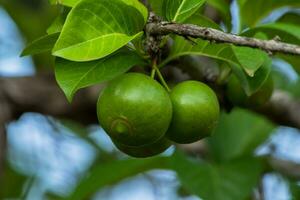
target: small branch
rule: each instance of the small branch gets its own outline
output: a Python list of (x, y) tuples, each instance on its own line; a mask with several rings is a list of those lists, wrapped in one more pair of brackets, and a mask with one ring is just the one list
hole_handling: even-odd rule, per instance
[(299, 129), (300, 129), (300, 101), (294, 98), (289, 94), (287, 92), (276, 90), (273, 94), (269, 102), (261, 108), (257, 110), (256, 111), (266, 116), (267, 116), (275, 122), (283, 125), (295, 127)]
[(6, 137), (7, 139), (6, 130), (6, 125), (12, 118), (11, 105), (6, 98), (3, 92), (4, 91), (0, 91), (0, 133), (0, 181), (3, 175), (3, 169), (5, 164), (6, 152), (6, 144), (7, 142)]
[(292, 161), (280, 159), (279, 158), (275, 158), (270, 156), (270, 157), (266, 159), (268, 159), (268, 163), (273, 170), (277, 171), (286, 176), (295, 180), (300, 180), (300, 163), (297, 163)]
[(258, 48), (267, 52), (268, 53), (283, 52), (281, 53), (296, 55), (300, 55), (300, 46), (295, 45), (282, 42), (278, 41), (278, 39), (268, 40), (262, 40), (254, 38), (239, 36), (227, 33), (211, 28), (204, 27), (198, 26), (191, 24), (182, 24), (166, 22), (160, 22), (156, 23), (154, 22), (152, 23), (148, 23), (148, 27), (147, 30), (149, 31), (150, 35), (154, 35), (158, 36), (167, 35), (173, 33), (184, 37), (201, 38), (207, 40), (214, 41), (220, 43), (228, 43), (233, 44), (239, 46), (246, 46), (254, 48)]

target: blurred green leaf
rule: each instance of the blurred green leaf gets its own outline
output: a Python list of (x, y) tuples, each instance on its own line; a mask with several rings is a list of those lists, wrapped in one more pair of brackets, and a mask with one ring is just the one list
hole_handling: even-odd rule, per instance
[(48, 28), (47, 31), (48, 34), (51, 34), (61, 32), (62, 29), (68, 14), (70, 11), (70, 9), (64, 8), (62, 12), (59, 14)]
[(89, 61), (102, 58), (114, 52), (122, 47), (132, 40), (142, 35), (144, 26), (146, 22), (148, 14), (147, 9), (140, 3), (136, 0), (100, 0), (102, 1), (94, 0), (82, 0), (73, 8), (67, 18), (59, 38), (52, 52), (55, 56), (74, 61)]
[(228, 163), (223, 163), (220, 165), (211, 164), (203, 161), (192, 160), (188, 159), (180, 153), (176, 153), (173, 157), (173, 165), (174, 169), (177, 173), (182, 184), (185, 188), (193, 194), (197, 195), (202, 198), (206, 200), (242, 200), (246, 198), (251, 193), (253, 189), (256, 185), (259, 179), (262, 169), (261, 162), (251, 157), (247, 157), (239, 160), (234, 160)]
[(17, 199), (21, 198), (23, 190), (23, 187), (27, 179), (26, 177), (20, 174), (13, 169), (11, 167), (7, 162), (4, 167), (3, 174), (2, 172), (3, 177), (0, 178), (0, 199)]
[(288, 86), (286, 89), (289, 93), (291, 93), (293, 97), (296, 97), (294, 98), (299, 99), (300, 97), (300, 89), (299, 91), (300, 85), (300, 79), (298, 79), (298, 81), (289, 85)]
[(241, 8), (240, 9), (242, 23), (250, 27), (253, 27), (259, 23), (262, 19), (266, 17), (273, 11), (282, 7), (286, 7), (288, 6), (293, 8), (297, 8), (300, 7), (300, 1), (298, 0), (251, 0), (247, 0), (240, 4)]
[(274, 23), (270, 23), (272, 24), (267, 24), (255, 27), (244, 32), (243, 35), (248, 36), (254, 36), (256, 33), (261, 32), (265, 33), (268, 37), (269, 39), (273, 39), (274, 37), (279, 36), (282, 41), (287, 42), (293, 44), (300, 44), (300, 26), (294, 25), (294, 24)]
[(219, 11), (221, 16), (222, 16), (224, 22), (229, 30), (230, 31), (232, 26), (231, 22), (231, 18), (230, 3), (225, 0), (207, 0), (207, 3), (213, 7), (218, 11)]
[(73, 200), (79, 200), (86, 199), (96, 192), (103, 188), (103, 187), (115, 184), (124, 179), (146, 171), (153, 169), (164, 169), (169, 167), (169, 158), (165, 157), (153, 157), (155, 158), (141, 159), (134, 159), (114, 161), (107, 163), (100, 164), (91, 169), (87, 175), (81, 181), (74, 192), (68, 199)]
[(299, 25), (300, 18), (300, 14), (296, 13), (286, 13), (277, 20), (277, 23), (292, 24)]
[(299, 183), (298, 183), (294, 181), (290, 181), (289, 184), (289, 188), (291, 192), (292, 198), (291, 200), (299, 200), (300, 198), (300, 187)]
[(192, 24), (196, 24), (203, 27), (208, 27), (213, 28), (219, 30), (221, 30), (220, 26), (213, 21), (209, 18), (205, 17), (207, 16), (201, 15), (200, 13), (196, 13), (194, 14), (189, 18), (185, 21), (185, 23)]
[(165, 17), (168, 21), (178, 22), (182, 22), (184, 21), (199, 9), (205, 2), (205, 0), (161, 0), (163, 1), (162, 6), (162, 11)]
[(284, 60), (290, 64), (292, 65), (296, 72), (298, 72), (299, 75), (300, 73), (300, 56), (295, 55), (291, 55), (283, 54), (279, 53), (281, 54), (277, 54), (278, 57)]
[(149, 0), (149, 5), (150, 3), (151, 8), (154, 12), (155, 14), (161, 17), (165, 17), (163, 16), (163, 12), (162, 10), (163, 6), (162, 5), (164, 1), (162, 0)]
[(90, 86), (94, 84), (99, 83), (110, 80), (124, 73), (134, 66), (134, 65), (143, 64), (144, 62), (140, 56), (133, 52), (124, 48), (111, 55), (106, 57), (99, 60), (87, 62), (74, 62), (59, 58), (56, 59), (55, 74), (57, 82), (64, 92), (69, 101), (71, 101), (76, 91), (82, 88)]
[(208, 140), (213, 154), (215, 159), (219, 160), (226, 161), (238, 158), (247, 155), (252, 155), (255, 149), (267, 139), (274, 129), (275, 127), (271, 122), (260, 116), (249, 111), (241, 109), (233, 109), (230, 114), (222, 113), (219, 123), (217, 127), (214, 132), (213, 136)]
[(44, 37), (39, 38), (31, 43), (25, 48), (21, 54), (21, 56), (24, 56), (37, 54), (47, 52), (52, 50), (59, 36), (59, 33), (53, 33), (53, 34), (42, 36)]

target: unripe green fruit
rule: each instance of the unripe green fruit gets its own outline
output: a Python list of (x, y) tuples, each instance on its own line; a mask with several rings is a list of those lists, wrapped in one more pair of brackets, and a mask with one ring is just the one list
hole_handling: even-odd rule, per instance
[(97, 111), (100, 124), (106, 132), (113, 140), (128, 146), (143, 146), (154, 142), (163, 137), (167, 130), (171, 120), (172, 114), (172, 105), (167, 91), (156, 81), (145, 75), (137, 73), (128, 73), (117, 78), (110, 82), (106, 88), (102, 91), (97, 104)]
[(211, 135), (213, 129), (217, 123), (219, 116), (219, 105), (218, 100), (213, 90), (209, 87), (203, 83), (196, 81), (186, 81), (179, 84), (173, 88), (170, 95), (173, 106), (173, 117), (169, 128), (166, 136), (171, 140), (178, 143), (190, 143), (195, 142), (203, 138)]
[(163, 152), (171, 146), (171, 142), (167, 139), (164, 137), (153, 143), (142, 146), (136, 147), (132, 146), (128, 146), (124, 145), (123, 144), (116, 141), (113, 141), (113, 142), (118, 149), (128, 155), (134, 157), (140, 158), (144, 158), (154, 156), (159, 154)]
[(274, 88), (273, 80), (271, 74), (264, 83), (259, 90), (250, 96), (247, 96), (239, 81), (235, 75), (232, 75), (229, 80), (228, 84), (227, 85), (227, 90), (226, 92), (227, 96), (231, 103), (238, 106), (245, 107), (253, 107), (253, 108), (262, 106), (263, 105), (269, 100), (273, 92)]

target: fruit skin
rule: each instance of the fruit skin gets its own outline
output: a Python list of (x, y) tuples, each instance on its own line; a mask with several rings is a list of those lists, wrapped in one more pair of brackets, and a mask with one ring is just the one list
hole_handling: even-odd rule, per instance
[(167, 139), (164, 137), (161, 138), (153, 143), (138, 147), (130, 146), (123, 145), (122, 143), (118, 143), (117, 141), (113, 141), (113, 142), (118, 149), (124, 153), (130, 156), (138, 158), (144, 158), (154, 156), (159, 154), (163, 152), (170, 147), (172, 143)]
[(220, 110), (218, 100), (213, 90), (209, 87), (203, 83), (196, 81), (185, 81), (175, 86), (171, 92), (170, 95), (173, 106), (173, 115), (171, 123), (166, 135), (170, 140), (181, 144), (192, 143), (197, 141), (203, 138), (211, 135), (213, 129), (217, 123), (219, 116)]
[(232, 75), (229, 80), (227, 86), (226, 94), (231, 103), (238, 106), (245, 107), (250, 107), (255, 108), (259, 107), (263, 105), (269, 100), (272, 95), (274, 89), (274, 85), (272, 76), (270, 74), (269, 76), (258, 91), (254, 93), (250, 96), (247, 96), (238, 79), (235, 75)]
[(113, 140), (128, 146), (142, 146), (153, 143), (163, 136), (166, 132), (170, 123), (172, 115), (172, 104), (167, 91), (156, 81), (145, 75), (137, 73), (127, 73), (111, 81), (101, 94), (97, 104), (97, 111), (100, 124), (107, 133)]

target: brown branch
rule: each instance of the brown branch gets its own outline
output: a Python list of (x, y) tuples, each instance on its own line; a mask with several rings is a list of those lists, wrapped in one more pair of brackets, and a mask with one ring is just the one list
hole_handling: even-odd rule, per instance
[(57, 84), (53, 75), (47, 74), (40, 74), (33, 77), (9, 78), (0, 78), (0, 91), (10, 103), (12, 111), (12, 118), (17, 119), (23, 112), (36, 112), (61, 118), (68, 118), (87, 124), (97, 122), (96, 111), (96, 105), (99, 89), (93, 87), (86, 90), (81, 90), (76, 96), (73, 102), (70, 104)]
[(5, 164), (6, 146), (6, 127), (5, 129), (6, 124), (10, 121), (12, 117), (11, 106), (5, 97), (4, 93), (1, 90), (0, 93), (0, 181), (3, 175), (3, 169)]
[(271, 157), (267, 157), (267, 161), (270, 166), (269, 167), (273, 170), (277, 171), (286, 176), (292, 179), (296, 180), (300, 180), (300, 163), (297, 163), (289, 160), (285, 160), (277, 158), (270, 156)]
[(275, 122), (279, 124), (294, 127), (300, 129), (300, 101), (294, 98), (286, 92), (276, 90), (273, 94), (269, 102), (264, 106), (256, 111), (266, 116), (267, 116)]
[(148, 30), (150, 34), (155, 35), (167, 35), (172, 33), (175, 34), (186, 37), (201, 38), (207, 40), (214, 41), (220, 43), (228, 43), (233, 44), (239, 46), (246, 46), (254, 48), (258, 48), (263, 50), (269, 53), (281, 52), (287, 54), (300, 55), (300, 46), (295, 45), (282, 42), (278, 41), (278, 39), (268, 40), (262, 40), (254, 38), (245, 37), (227, 33), (211, 28), (204, 27), (198, 26), (191, 24), (182, 24), (166, 22), (160, 22), (156, 23), (148, 23)]

